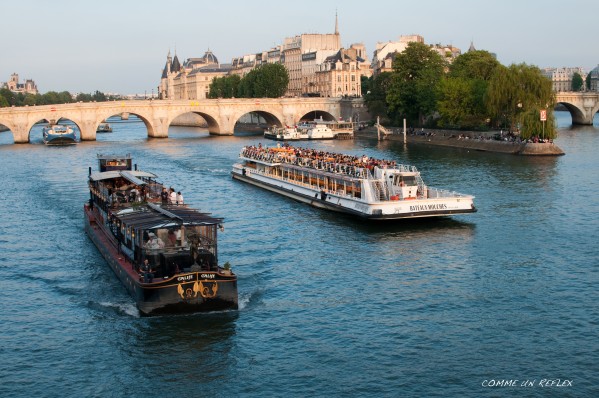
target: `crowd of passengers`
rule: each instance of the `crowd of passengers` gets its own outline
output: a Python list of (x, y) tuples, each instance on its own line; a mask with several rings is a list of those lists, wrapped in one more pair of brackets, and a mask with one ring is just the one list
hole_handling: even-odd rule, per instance
[(375, 167), (384, 168), (392, 168), (396, 166), (396, 162), (383, 159), (378, 159), (366, 156), (367, 155), (357, 156), (329, 152), (309, 148), (293, 147), (286, 143), (279, 147), (268, 148), (261, 145), (243, 147), (242, 154), (246, 157), (259, 160), (280, 162), (319, 169), (334, 169), (330, 171), (347, 172), (351, 169), (362, 168), (372, 171)]

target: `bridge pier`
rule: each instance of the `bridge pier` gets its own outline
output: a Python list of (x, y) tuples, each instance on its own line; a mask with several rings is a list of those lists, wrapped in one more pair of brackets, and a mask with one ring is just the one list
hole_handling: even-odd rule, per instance
[(572, 117), (572, 125), (593, 125), (593, 120), (595, 115), (599, 110), (599, 94), (595, 92), (559, 92), (556, 96), (556, 102), (564, 105), (570, 113)]

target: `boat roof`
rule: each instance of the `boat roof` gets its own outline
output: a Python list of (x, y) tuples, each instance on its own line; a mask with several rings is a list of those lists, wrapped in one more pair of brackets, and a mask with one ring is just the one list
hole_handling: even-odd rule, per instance
[(106, 159), (111, 160), (113, 159), (118, 160), (131, 159), (131, 154), (120, 155), (106, 154), (97, 154), (97, 158), (100, 159)]
[(136, 185), (144, 185), (147, 183), (138, 177), (157, 178), (157, 175), (153, 174), (153, 173), (135, 170), (136, 171), (122, 170), (112, 170), (114, 171), (96, 172), (91, 174), (90, 179), (94, 181), (98, 181), (117, 178), (122, 177), (132, 183)]
[(185, 225), (213, 225), (222, 223), (223, 219), (213, 217), (208, 213), (203, 213), (198, 210), (184, 206), (170, 205), (159, 206), (154, 204), (149, 203), (136, 209), (128, 208), (114, 214), (127, 226), (143, 230), (149, 230), (174, 226)]

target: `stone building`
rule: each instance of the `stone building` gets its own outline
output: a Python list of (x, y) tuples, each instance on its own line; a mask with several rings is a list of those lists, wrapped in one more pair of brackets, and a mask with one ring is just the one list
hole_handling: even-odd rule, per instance
[(551, 80), (553, 85), (553, 91), (558, 92), (565, 92), (572, 91), (572, 80), (575, 73), (579, 73), (583, 80), (582, 90), (586, 90), (586, 77), (587, 75), (583, 68), (579, 67), (563, 67), (561, 68), (546, 68), (542, 69), (542, 74)]
[[(373, 75), (377, 75), (384, 72), (389, 72), (393, 71), (393, 63), (396, 56), (404, 51), (410, 43), (415, 42), (424, 44), (424, 38), (419, 35), (401, 35), (398, 41), (391, 41), (383, 43), (377, 43), (372, 62), (372, 67)], [(461, 55), (461, 50), (458, 48), (451, 45), (430, 44), (429, 47), (440, 55), (446, 60), (451, 63), (457, 56)]]
[(340, 36), (337, 29), (334, 34), (303, 34), (289, 38), (285, 38), (282, 46), (281, 57), (281, 62), (287, 69), (289, 76), (289, 83), (286, 95), (292, 97), (302, 95), (302, 85), (303, 79), (309, 74), (309, 70), (315, 71), (314, 66), (318, 59), (322, 59), (339, 51), (341, 47)]
[(169, 51), (158, 89), (160, 99), (187, 99), (192, 100), (208, 98), (209, 88), (211, 83), (214, 78), (227, 75), (231, 69), (231, 65), (227, 64), (220, 64), (216, 56), (208, 49), (202, 57), (198, 58), (188, 58), (182, 65), (176, 54), (172, 59)]
[(19, 83), (19, 76), (17, 73), (13, 73), (11, 76), (9, 81), (0, 85), (0, 88), (5, 88), (9, 90), (14, 93), (32, 94), (34, 95), (38, 94), (38, 90), (36, 84), (32, 79), (28, 79), (23, 83)]
[(392, 66), (396, 55), (404, 51), (407, 47), (409, 43), (413, 42), (424, 43), (424, 38), (419, 35), (401, 35), (398, 41), (390, 41), (382, 43), (380, 42), (376, 44), (376, 48), (373, 55), (372, 64), (372, 72), (375, 76), (384, 72), (390, 72), (393, 70)]
[[(589, 72), (590, 78), (590, 91), (597, 92), (599, 92), (599, 65), (593, 69)], [(585, 88), (586, 86), (586, 77), (585, 80)]]
[(349, 49), (341, 49), (333, 55), (326, 58), (317, 68), (315, 82), (315, 91), (322, 97), (359, 97), (362, 95), (361, 88), (361, 75), (369, 76), (370, 68), (366, 60), (359, 56), (361, 48), (350, 47)]

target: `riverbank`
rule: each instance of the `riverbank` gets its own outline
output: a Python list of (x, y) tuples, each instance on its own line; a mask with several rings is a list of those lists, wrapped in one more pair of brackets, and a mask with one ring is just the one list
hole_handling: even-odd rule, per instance
[[(406, 134), (406, 144), (420, 144), (469, 149), (473, 150), (529, 156), (558, 156), (565, 155), (562, 149), (553, 143), (533, 143), (510, 141), (502, 141), (491, 138), (499, 132), (461, 132), (450, 130), (427, 129), (423, 132), (415, 134)], [(355, 132), (356, 136), (368, 137), (370, 138), (377, 137), (377, 129), (373, 127)], [(385, 140), (398, 141), (403, 142), (404, 137), (402, 132), (395, 131), (391, 134), (387, 134), (384, 138)], [(380, 137), (383, 138), (382, 132)]]

